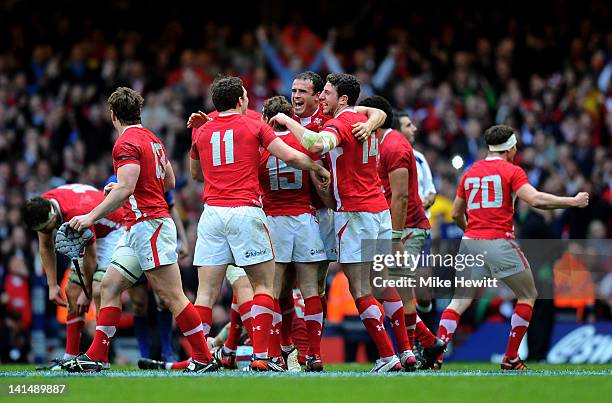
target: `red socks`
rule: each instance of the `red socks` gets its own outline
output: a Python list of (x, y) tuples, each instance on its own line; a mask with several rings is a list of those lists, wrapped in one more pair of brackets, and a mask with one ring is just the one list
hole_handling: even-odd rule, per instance
[(304, 301), (305, 305), (304, 320), (306, 324), (309, 343), (309, 355), (315, 354), (320, 355), (323, 320), (323, 310), (321, 302), (321, 298), (317, 296), (313, 296), (305, 299)]
[(200, 305), (194, 305), (195, 309), (200, 319), (202, 325), (205, 338), (207, 337), (210, 332), (212, 324), (212, 308)]
[(392, 344), (385, 330), (383, 319), (383, 315), (375, 298), (371, 295), (366, 295), (355, 300), (356, 305), (361, 319), (373, 340), (377, 348), (381, 358), (386, 358), (394, 355)]
[(447, 344), (451, 341), (460, 319), (460, 314), (454, 310), (447, 307), (443, 312), (440, 321), (438, 331), (438, 336), (443, 342)]
[(436, 341), (436, 338), (426, 325), (415, 312), (416, 318), (416, 329), (415, 333), (416, 337), (424, 348), (428, 348), (434, 345)]
[(298, 351), (298, 362), (303, 365), (305, 364), (305, 357), (309, 354), (310, 346), (310, 340), (309, 340), (307, 327), (303, 318), (300, 318), (295, 315), (292, 330), (292, 340), (294, 344)]
[(244, 303), (238, 307), (239, 312), (241, 316), (242, 323), (246, 330), (248, 336), (252, 343), (253, 339), (253, 325), (251, 311), (253, 305), (253, 301), (251, 300)]
[(415, 333), (417, 317), (417, 312), (412, 312), (414, 313), (405, 313), (405, 323), (407, 331), (407, 334), (411, 348), (412, 349), (414, 349)]
[(274, 299), (274, 310), (272, 322), (272, 326), (270, 332), (270, 336), (268, 339), (268, 357), (277, 357), (281, 356), (281, 339), (282, 317), (280, 306), (278, 299)]
[(272, 326), (274, 311), (274, 300), (270, 295), (264, 294), (256, 294), (253, 299), (253, 305), (251, 311), (253, 326), (253, 336), (252, 340), (254, 356), (260, 359), (266, 359), (268, 356), (268, 340)]
[(81, 334), (84, 326), (84, 317), (79, 315), (76, 313), (68, 313), (66, 321), (66, 344), (65, 353), (69, 355), (74, 356), (78, 355), (80, 351)]
[(108, 362), (108, 353), (111, 340), (116, 332), (116, 328), (119, 323), (121, 315), (121, 309), (117, 307), (105, 307), (100, 309), (99, 316), (96, 325), (96, 329), (94, 339), (86, 354), (92, 360), (97, 361)]
[(237, 348), (242, 332), (242, 322), (241, 317), (235, 296), (232, 302), (230, 313), (230, 321), (228, 337), (224, 345), (225, 349), (228, 351), (235, 352)]
[(280, 310), (282, 315), (281, 342), (281, 346), (292, 346), (293, 344), (292, 338), (291, 336), (295, 311), (293, 296), (289, 295), (290, 296), (284, 297), (279, 299)]
[(177, 325), (192, 347), (192, 358), (197, 361), (204, 363), (208, 363), (212, 358), (206, 342), (205, 334), (201, 316), (208, 318), (207, 314), (212, 312), (210, 308), (202, 307), (198, 310), (190, 303), (188, 303), (178, 316), (175, 317)]
[[(405, 323), (403, 304), (398, 294), (397, 297), (386, 298), (381, 300), (386, 317), (389, 319), (390, 326), (396, 340), (399, 352), (407, 351), (412, 349), (409, 340)], [(396, 293), (398, 292), (393, 289)]]
[(517, 303), (511, 319), (511, 324), (512, 328), (509, 337), (509, 339), (505, 355), (508, 359), (512, 360), (518, 356), (518, 350), (521, 342), (528, 328), (532, 315), (533, 307), (530, 305), (523, 303)]

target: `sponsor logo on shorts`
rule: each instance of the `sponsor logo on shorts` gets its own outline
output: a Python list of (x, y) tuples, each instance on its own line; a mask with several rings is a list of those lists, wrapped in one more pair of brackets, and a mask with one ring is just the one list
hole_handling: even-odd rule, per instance
[(320, 254), (325, 252), (325, 250), (323, 249), (316, 249), (312, 248), (310, 251), (311, 256), (315, 255), (316, 254)]
[(252, 258), (264, 255), (268, 253), (268, 250), (266, 249), (262, 249), (260, 250), (249, 250), (245, 252), (245, 258)]

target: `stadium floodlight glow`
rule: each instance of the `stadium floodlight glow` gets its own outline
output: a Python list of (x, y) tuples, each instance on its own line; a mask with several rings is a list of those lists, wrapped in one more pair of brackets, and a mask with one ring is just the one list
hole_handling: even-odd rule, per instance
[(461, 169), (464, 165), (464, 161), (462, 157), (458, 155), (456, 155), (452, 158), (451, 163), (451, 165), (457, 170)]

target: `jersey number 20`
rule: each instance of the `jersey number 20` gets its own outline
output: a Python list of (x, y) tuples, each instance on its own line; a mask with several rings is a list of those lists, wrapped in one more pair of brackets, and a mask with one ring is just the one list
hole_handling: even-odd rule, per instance
[[(466, 178), (464, 184), (466, 192), (468, 192), (468, 201), (467, 206), (468, 210), (471, 210), (483, 208), (501, 208), (503, 201), (503, 192), (500, 175), (492, 175), (479, 178), (481, 177), (470, 177)], [(475, 202), (474, 200), (479, 190), (481, 193), (481, 202)], [(493, 194), (491, 198), (491, 190)]]

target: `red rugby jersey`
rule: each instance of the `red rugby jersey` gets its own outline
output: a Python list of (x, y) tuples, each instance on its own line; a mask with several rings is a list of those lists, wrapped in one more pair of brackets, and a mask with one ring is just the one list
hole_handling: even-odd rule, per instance
[[(87, 214), (103, 201), (105, 197), (103, 192), (90, 185), (80, 184), (69, 184), (52, 189), (42, 194), (41, 197), (56, 202), (61, 214), (60, 218), (61, 222), (69, 222), (73, 217)], [(125, 212), (123, 208), (120, 208), (107, 216), (100, 219), (94, 224), (93, 231), (96, 238), (103, 238), (109, 233), (116, 229), (121, 228)]]
[(191, 159), (200, 160), (204, 181), (204, 191), (202, 197), (203, 202), (210, 205), (231, 207), (244, 206), (262, 206), (258, 172), (260, 160), (260, 148), (265, 149), (276, 137), (271, 127), (262, 122), (237, 113), (229, 114), (221, 114), (198, 129), (192, 140)]
[(529, 181), (523, 169), (511, 163), (500, 158), (489, 158), (475, 163), (464, 173), (457, 190), (457, 196), (466, 200), (467, 206), (468, 224), (464, 234), (467, 238), (478, 239), (487, 239), (514, 238), (513, 220), (514, 210), (514, 203), (518, 189)]
[(384, 194), (389, 208), (391, 208), (391, 203), (392, 193), (388, 174), (399, 168), (406, 168), (409, 174), (408, 193), (408, 203), (405, 228), (418, 228), (427, 229), (432, 228), (427, 217), (418, 193), (418, 178), (415, 157), (411, 145), (399, 132), (389, 129), (384, 132), (379, 144), (379, 155), (378, 171), (381, 181)]
[[(259, 171), (259, 179), (263, 192), (263, 207), (267, 216), (293, 216), (308, 213), (313, 213), (314, 208), (311, 203), (310, 174), (308, 170), (302, 170), (289, 166), (283, 161), (272, 155), (265, 148), (261, 154), (261, 159)], [(306, 154), (313, 160), (318, 160), (320, 157), (306, 150), (288, 130), (283, 132), (275, 132), (276, 136), (293, 148)]]
[(328, 153), (332, 177), (332, 184), (338, 211), (367, 212), (377, 213), (389, 209), (381, 189), (381, 183), (377, 172), (378, 142), (376, 136), (371, 136), (363, 143), (354, 138), (352, 131), (352, 125), (358, 122), (365, 122), (367, 119), (365, 115), (357, 113), (353, 108), (347, 108), (342, 111), (334, 118), (327, 121), (321, 130), (329, 132), (336, 136), (339, 145)]
[(167, 162), (166, 151), (161, 141), (150, 131), (140, 125), (127, 127), (117, 140), (113, 148), (113, 163), (115, 174), (120, 167), (130, 164), (136, 164), (140, 166), (140, 172), (136, 186), (133, 193), (126, 202), (124, 207), (128, 212), (125, 217), (128, 228), (138, 222), (156, 218), (170, 217), (167, 203), (165, 199), (164, 180)]

